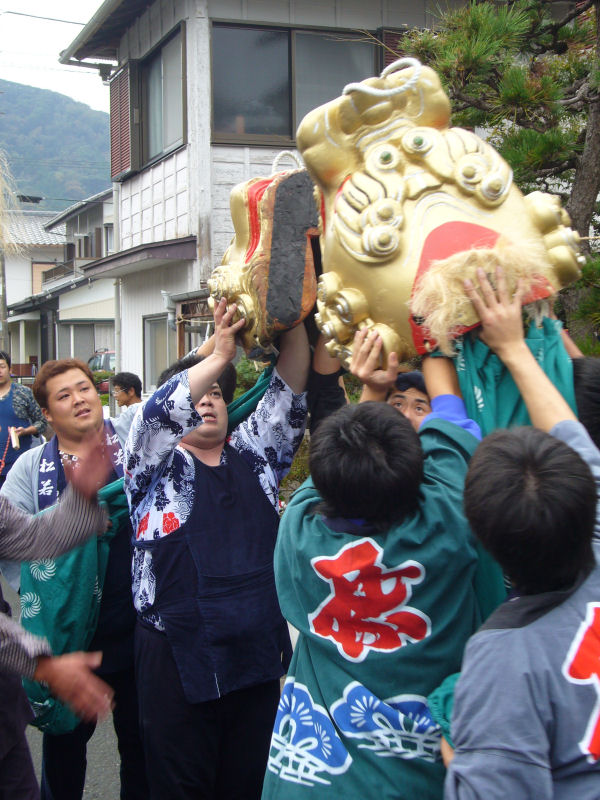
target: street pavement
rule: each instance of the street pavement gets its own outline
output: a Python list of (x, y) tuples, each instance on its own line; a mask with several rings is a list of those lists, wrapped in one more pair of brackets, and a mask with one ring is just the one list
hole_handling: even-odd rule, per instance
[[(83, 800), (118, 800), (120, 788), (119, 773), (119, 759), (115, 735), (111, 717), (98, 725), (94, 734), (88, 744), (87, 753), (88, 762)], [(35, 727), (28, 726), (27, 737), (30, 746), (37, 775), (39, 782), (41, 769), (42, 735)], [(6, 600), (10, 603), (14, 617), (18, 619), (19, 611), (18, 596), (1, 577), (2, 591)]]

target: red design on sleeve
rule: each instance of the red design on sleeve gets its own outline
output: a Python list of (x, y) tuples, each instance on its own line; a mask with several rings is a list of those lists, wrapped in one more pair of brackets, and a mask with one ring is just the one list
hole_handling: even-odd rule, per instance
[(425, 578), (425, 568), (416, 561), (407, 561), (393, 568), (387, 568), (382, 562), (383, 551), (372, 539), (364, 539), (344, 547), (333, 557), (318, 557), (310, 561), (318, 576), (330, 584), (331, 593), (314, 613), (309, 615), (310, 628), (318, 635), (333, 640), (342, 656), (349, 660), (359, 662), (365, 659), (370, 650), (391, 652), (409, 643), (421, 641), (431, 634), (431, 621), (427, 615), (406, 605), (412, 594), (412, 584), (419, 583)]
[(586, 619), (580, 626), (571, 646), (563, 667), (563, 674), (571, 683), (588, 684), (593, 685), (596, 691), (597, 701), (590, 717), (584, 737), (579, 743), (580, 750), (588, 756), (588, 761), (595, 764), (600, 758), (600, 603), (588, 603)]
[(180, 522), (173, 512), (163, 513), (163, 521), (162, 525), (163, 533), (167, 534), (172, 532), (180, 527)]
[(142, 535), (148, 528), (149, 516), (149, 511), (141, 520), (138, 526), (136, 535), (136, 539), (139, 539)]

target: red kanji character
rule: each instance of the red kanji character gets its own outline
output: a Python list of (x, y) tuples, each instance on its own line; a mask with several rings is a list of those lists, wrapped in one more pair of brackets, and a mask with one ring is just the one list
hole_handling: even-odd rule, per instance
[(390, 570), (381, 563), (383, 551), (372, 539), (364, 539), (343, 547), (335, 557), (314, 558), (311, 563), (318, 575), (330, 583), (331, 593), (315, 612), (308, 616), (312, 630), (320, 636), (333, 639), (341, 655), (353, 661), (362, 661), (370, 650), (393, 651), (410, 642), (420, 641), (430, 634), (431, 624), (429, 617), (417, 610), (405, 605), (412, 592), (412, 584), (421, 582), (425, 574), (424, 566), (414, 561), (407, 561)]
[(173, 512), (169, 512), (167, 513), (163, 513), (163, 522), (162, 524), (163, 532), (167, 534), (172, 532), (180, 527), (180, 522)]
[(149, 511), (142, 519), (139, 524), (136, 535), (136, 539), (139, 539), (142, 535), (148, 528), (149, 516)]
[(588, 755), (588, 760), (593, 763), (600, 759), (600, 603), (588, 603), (586, 619), (580, 626), (563, 666), (563, 673), (568, 680), (574, 683), (589, 684), (594, 685), (598, 698), (588, 723), (584, 738), (580, 741), (579, 746), (582, 751)]

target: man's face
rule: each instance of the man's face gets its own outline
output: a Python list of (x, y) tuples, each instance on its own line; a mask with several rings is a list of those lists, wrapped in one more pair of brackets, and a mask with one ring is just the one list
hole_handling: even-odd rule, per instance
[(101, 400), (92, 382), (80, 369), (72, 368), (57, 376), (50, 378), (47, 382), (47, 408), (43, 408), (43, 413), (52, 426), (58, 437), (75, 437), (101, 427), (103, 419), (103, 414)]
[(138, 401), (133, 388), (125, 389), (119, 385), (115, 384), (112, 392), (118, 406), (121, 407), (126, 407)]
[(0, 359), (0, 386), (6, 386), (10, 381), (10, 368), (7, 363), (4, 359)]
[(208, 449), (217, 446), (225, 441), (227, 434), (228, 417), (227, 408), (219, 385), (215, 382), (210, 389), (200, 400), (195, 407), (204, 422), (183, 438), (182, 442), (203, 449)]
[(387, 403), (391, 405), (403, 414), (411, 423), (415, 431), (418, 431), (425, 416), (432, 412), (428, 395), (413, 387), (400, 391), (395, 389), (388, 398)]

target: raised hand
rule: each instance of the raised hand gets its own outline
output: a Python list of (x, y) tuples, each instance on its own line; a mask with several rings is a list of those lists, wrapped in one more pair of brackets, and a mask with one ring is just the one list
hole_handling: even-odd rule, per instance
[(214, 309), (214, 319), (215, 325), (213, 354), (218, 356), (230, 362), (236, 354), (236, 343), (235, 338), (237, 334), (245, 325), (245, 319), (241, 318), (234, 322), (233, 321), (237, 308), (235, 304), (227, 307), (226, 299), (222, 298)]
[(520, 280), (511, 299), (509, 295), (503, 270), (499, 266), (496, 270), (496, 278), (497, 288), (495, 292), (482, 268), (477, 270), (477, 275), (479, 283), (479, 292), (470, 280), (464, 280), (465, 290), (475, 309), (482, 323), (481, 339), (502, 358), (503, 353), (510, 351), (524, 341), (521, 303), (523, 294), (523, 284)]
[(104, 486), (112, 469), (112, 464), (109, 451), (104, 441), (101, 431), (91, 431), (82, 442), (77, 463), (74, 465), (67, 461), (64, 465), (66, 479), (88, 500), (94, 499), (99, 488)]
[(376, 393), (385, 394), (394, 385), (398, 372), (398, 359), (396, 353), (390, 353), (388, 360), (388, 366), (386, 370), (381, 369), (379, 365), (383, 342), (377, 331), (364, 328), (355, 333), (353, 352), (349, 371), (358, 378), (363, 384)]

